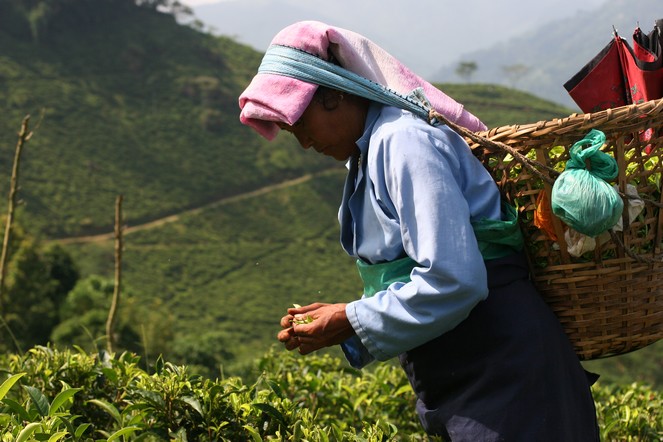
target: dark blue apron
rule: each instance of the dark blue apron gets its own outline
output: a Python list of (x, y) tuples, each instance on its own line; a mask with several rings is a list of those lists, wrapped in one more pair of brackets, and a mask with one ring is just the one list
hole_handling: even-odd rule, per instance
[[(400, 362), (418, 398), (416, 411), (427, 434), (442, 436), (451, 441), (589, 442), (599, 440), (595, 408), (590, 389), (590, 382), (558, 320), (540, 296), (529, 279), (528, 265), (522, 253), (512, 254), (485, 261), (488, 275), (489, 297), (474, 308), (467, 319), (452, 330), (399, 356)], [(384, 289), (393, 282), (409, 280), (410, 270), (417, 264), (407, 257), (394, 262), (374, 265), (358, 264), (367, 296)]]

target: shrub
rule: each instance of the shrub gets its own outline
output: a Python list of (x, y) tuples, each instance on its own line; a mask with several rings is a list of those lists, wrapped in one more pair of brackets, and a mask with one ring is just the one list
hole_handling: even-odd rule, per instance
[[(3, 442), (24, 440), (80, 441), (84, 440), (167, 441), (266, 441), (270, 440), (291, 441), (415, 441), (430, 440), (420, 431), (414, 411), (413, 396), (402, 370), (388, 363), (378, 364), (371, 370), (356, 371), (339, 359), (328, 355), (317, 355), (304, 358), (284, 351), (271, 351), (256, 362), (257, 376), (251, 384), (238, 377), (212, 379), (190, 374), (185, 366), (177, 366), (159, 359), (150, 372), (140, 368), (138, 356), (128, 353), (114, 355), (36, 347), (22, 355), (8, 355), (0, 359), (0, 367), (5, 373), (0, 379), (0, 428)], [(603, 441), (659, 441), (663, 433), (662, 400), (657, 391), (643, 385), (634, 384), (627, 386), (596, 386), (595, 393)]]

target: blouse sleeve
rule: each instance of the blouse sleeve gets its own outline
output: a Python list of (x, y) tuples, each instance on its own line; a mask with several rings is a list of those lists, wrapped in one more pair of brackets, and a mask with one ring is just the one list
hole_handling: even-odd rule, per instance
[(346, 311), (348, 318), (363, 346), (376, 359), (385, 360), (418, 346), (454, 328), (467, 317), (474, 306), (487, 297), (488, 292), (485, 266), (471, 224), (470, 198), (477, 205), (476, 199), (496, 198), (494, 193), (483, 194), (472, 190), (478, 183), (480, 187), (488, 184), (474, 181), (485, 179), (480, 175), (472, 176), (476, 161), (461, 138), (449, 130), (436, 129), (428, 131), (406, 126), (371, 139), (368, 167), (377, 201), (399, 221), (403, 247), (408, 256), (419, 264), (411, 273), (411, 281), (407, 283), (394, 283), (386, 290), (347, 304)]

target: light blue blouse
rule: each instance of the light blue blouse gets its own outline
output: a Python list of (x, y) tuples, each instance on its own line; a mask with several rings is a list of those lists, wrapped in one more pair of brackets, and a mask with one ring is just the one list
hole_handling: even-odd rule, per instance
[(373, 104), (369, 109), (364, 135), (357, 141), (361, 154), (357, 174), (349, 173), (346, 184), (346, 191), (339, 213), (342, 233), (341, 244), (348, 254), (371, 264), (385, 262), (408, 256), (419, 264), (411, 273), (411, 282), (397, 282), (371, 297), (364, 297), (347, 305), (346, 314), (357, 335), (341, 345), (352, 366), (359, 368), (374, 360), (386, 360), (418, 346), (452, 329), (467, 317), (474, 306), (488, 295), (486, 270), (471, 224), (480, 218), (500, 219), (500, 195), (494, 181), (460, 136), (446, 126), (433, 126), (408, 112), (397, 108)]

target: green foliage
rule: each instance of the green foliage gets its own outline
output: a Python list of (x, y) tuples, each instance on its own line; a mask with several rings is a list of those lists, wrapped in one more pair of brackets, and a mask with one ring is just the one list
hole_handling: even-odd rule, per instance
[(76, 344), (87, 347), (83, 344), (92, 340), (91, 351), (104, 344), (105, 325), (113, 289), (113, 282), (99, 277), (93, 276), (80, 281), (68, 295), (60, 307), (60, 322), (52, 333), (51, 339), (58, 345), (71, 344)]
[(24, 233), (20, 226), (14, 226), (11, 241), (10, 253), (7, 268), (6, 297), (3, 301), (2, 317), (3, 321), (0, 330), (0, 349), (28, 348), (38, 344), (48, 343), (51, 331), (60, 321), (58, 310), (66, 295), (76, 282), (79, 276), (78, 269), (69, 254), (58, 244), (43, 244), (32, 237)]
[(272, 350), (258, 362), (257, 367), (262, 374), (262, 378), (271, 388), (288, 397), (299, 407), (309, 409), (316, 417), (316, 421), (323, 425), (336, 424), (340, 429), (361, 428), (364, 422), (390, 422), (397, 426), (400, 434), (411, 435), (422, 432), (414, 411), (415, 397), (407, 380), (400, 368), (390, 363), (380, 363), (370, 369), (359, 371), (348, 367), (347, 363), (338, 358), (327, 355), (303, 358), (290, 353)]
[[(255, 363), (257, 378), (248, 382), (236, 376), (214, 380), (190, 374), (186, 367), (159, 360), (150, 372), (140, 369), (137, 356), (126, 353), (115, 356), (58, 350), (38, 346), (23, 355), (6, 355), (0, 359), (0, 366), (7, 374), (0, 379), (0, 429), (4, 433), (2, 441), (35, 440), (66, 440), (187, 441), (279, 440), (284, 441), (430, 441), (420, 430), (414, 410), (414, 397), (402, 369), (390, 364), (378, 364), (371, 370), (358, 371), (349, 368), (338, 359), (327, 356), (310, 356), (305, 358), (283, 351), (271, 351)], [(603, 439), (607, 441), (656, 441), (663, 435), (662, 397), (645, 385), (634, 384), (623, 388), (597, 386), (594, 390)]]
[[(390, 439), (397, 431), (395, 426), (384, 421), (371, 421), (374, 411), (381, 415), (385, 414), (375, 407), (366, 407), (370, 412), (364, 415), (364, 420), (353, 418), (351, 425), (333, 417), (333, 409), (316, 408), (314, 412), (304, 401), (309, 395), (297, 395), (293, 401), (287, 394), (294, 385), (280, 387), (278, 377), (266, 372), (254, 383), (248, 384), (235, 377), (214, 381), (189, 374), (186, 368), (161, 361), (156, 364), (154, 373), (150, 374), (138, 367), (136, 358), (126, 353), (112, 359), (103, 354), (89, 355), (83, 353), (63, 352), (41, 347), (33, 349), (23, 356), (12, 355), (1, 365), (10, 375), (0, 387), (3, 407), (0, 411), (0, 428), (6, 436), (4, 440), (18, 440), (29, 433), (38, 440), (62, 436), (70, 440), (86, 440), (90, 438), (113, 440), (123, 435), (126, 440), (197, 440), (201, 441), (272, 440), (302, 440), (323, 441), (328, 440), (369, 441)], [(326, 372), (325, 364), (329, 364), (330, 382), (319, 385), (317, 393), (322, 397), (344, 376), (333, 368), (338, 362), (322, 360), (316, 364)], [(370, 401), (381, 392), (358, 391)], [(363, 397), (351, 397), (359, 407), (367, 405)], [(372, 381), (364, 384), (367, 389), (374, 386)], [(305, 376), (310, 383), (312, 376)]]
[[(94, 351), (105, 346), (106, 340), (106, 323), (114, 287), (114, 281), (97, 276), (91, 276), (80, 281), (67, 295), (60, 308), (60, 322), (52, 331), (50, 342), (60, 346), (78, 346), (89, 351)], [(143, 352), (148, 341), (151, 348), (159, 352), (170, 346), (172, 337), (168, 325), (168, 314), (161, 308), (158, 300), (145, 305), (137, 302), (128, 289), (124, 288), (116, 328), (116, 343), (125, 350)]]
[(601, 441), (658, 441), (663, 439), (663, 416), (660, 412), (663, 408), (663, 399), (659, 393), (641, 384), (633, 383), (629, 385), (619, 386), (614, 385), (600, 386), (594, 389), (594, 393), (598, 416), (600, 417)]

